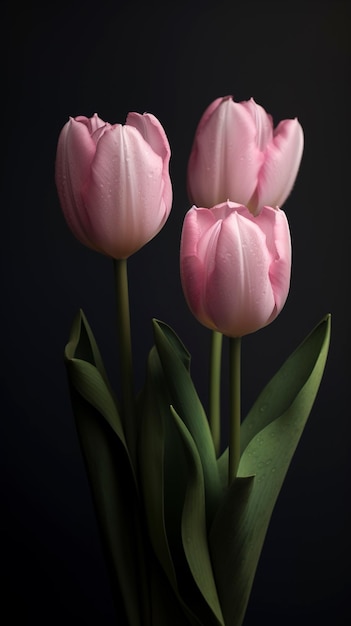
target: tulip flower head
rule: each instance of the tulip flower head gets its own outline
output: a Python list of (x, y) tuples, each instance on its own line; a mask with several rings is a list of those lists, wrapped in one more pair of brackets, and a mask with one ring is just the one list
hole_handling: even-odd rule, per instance
[(181, 238), (180, 263), (181, 281), (185, 297), (190, 309), (199, 322), (211, 329), (216, 330), (230, 337), (239, 337), (253, 332), (267, 325), (275, 319), (283, 307), (289, 291), (291, 268), (291, 244), (289, 227), (285, 214), (282, 210), (264, 206), (258, 217), (254, 217), (245, 206), (228, 201), (210, 209), (193, 207), (187, 213), (184, 220)]
[(61, 131), (58, 142), (55, 177), (60, 203), (66, 220), (74, 235), (85, 245), (115, 259), (125, 259), (142, 247), (158, 233), (168, 218), (172, 203), (172, 188), (169, 171), (170, 147), (164, 130), (157, 118), (150, 114), (129, 113), (125, 125), (106, 123), (96, 115), (90, 118), (82, 116), (70, 118)]
[(257, 215), (264, 206), (281, 207), (292, 190), (301, 161), (303, 149), (303, 130), (297, 119), (282, 120), (274, 129), (271, 116), (253, 100), (236, 103), (230, 95), (215, 100), (205, 111), (197, 128), (191, 153), (188, 164), (187, 178), (188, 190), (191, 202), (198, 206), (209, 208), (228, 199), (247, 206), (253, 215)]

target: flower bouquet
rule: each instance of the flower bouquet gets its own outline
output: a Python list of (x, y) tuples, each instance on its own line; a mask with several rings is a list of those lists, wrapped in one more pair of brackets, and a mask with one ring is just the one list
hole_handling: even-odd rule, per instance
[[(256, 570), (272, 512), (297, 445), (314, 402), (326, 363), (330, 333), (330, 315), (326, 315), (269, 381), (246, 416), (241, 416), (240, 339), (270, 324), (282, 310), (289, 291), (291, 267), (291, 241), (287, 218), (281, 207), (291, 191), (299, 169), (303, 148), (303, 132), (298, 120), (284, 120), (274, 129), (271, 117), (253, 100), (237, 103), (230, 97), (215, 99), (200, 119), (188, 165), (187, 184), (191, 207), (184, 216), (180, 245), (180, 276), (186, 302), (194, 315), (211, 333), (208, 410), (204, 408), (191, 378), (189, 353), (173, 329), (163, 321), (152, 319), (154, 343), (148, 355), (144, 385), (135, 394), (127, 269), (127, 259), (160, 232), (168, 217), (172, 206), (172, 187), (169, 171), (170, 149), (165, 131), (154, 115), (129, 113), (125, 125), (105, 123), (99, 116), (70, 118), (59, 136), (56, 164), (56, 184), (64, 216), (75, 236), (85, 245), (111, 258), (114, 263), (121, 381), (118, 397), (105, 369), (97, 343), (83, 310), (77, 314), (64, 352), (72, 406), (96, 512), (116, 610), (116, 624), (132, 626), (240, 626), (243, 622)], [(229, 342), (229, 441), (221, 442), (221, 363), (223, 338)]]

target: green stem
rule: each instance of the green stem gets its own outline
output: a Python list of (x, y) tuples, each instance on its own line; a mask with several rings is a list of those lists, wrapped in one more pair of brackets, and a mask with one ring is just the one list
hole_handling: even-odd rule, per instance
[(127, 267), (127, 259), (116, 259), (114, 264), (116, 295), (117, 315), (117, 329), (120, 358), (121, 380), (122, 408), (122, 415), (127, 443), (134, 445), (134, 401), (132, 351), (129, 299)]
[(220, 430), (220, 392), (221, 370), (222, 344), (223, 334), (213, 330), (211, 340), (210, 366), (209, 395), (209, 423), (215, 450), (217, 456), (219, 456), (220, 450), (220, 439), (221, 435)]
[(230, 363), (229, 367), (230, 383), (230, 405), (229, 428), (229, 468), (228, 483), (230, 485), (236, 476), (240, 458), (240, 435), (241, 413), (241, 337), (237, 338), (230, 338), (229, 342), (229, 355)]
[[(117, 334), (119, 349), (121, 384), (121, 415), (126, 440), (130, 456), (135, 470), (136, 460), (136, 408), (135, 403), (132, 346), (127, 263), (127, 259), (116, 259), (114, 263), (117, 317)], [(135, 566), (139, 575), (140, 604), (145, 625), (150, 624), (149, 589), (149, 579), (147, 570), (146, 545), (144, 539), (140, 512), (137, 508), (129, 521), (135, 526), (134, 531), (136, 546), (136, 561)]]

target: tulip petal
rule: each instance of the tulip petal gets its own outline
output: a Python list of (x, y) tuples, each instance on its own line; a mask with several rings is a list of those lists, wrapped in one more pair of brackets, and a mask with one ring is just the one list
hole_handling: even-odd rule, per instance
[(189, 307), (195, 316), (206, 326), (214, 329), (214, 326), (204, 307), (205, 273), (207, 249), (205, 243), (210, 235), (209, 235), (216, 226), (217, 220), (212, 210), (202, 208), (192, 207), (187, 213), (184, 219), (180, 248), (180, 271), (183, 290)]
[(267, 145), (273, 140), (273, 125), (272, 116), (266, 113), (264, 108), (256, 103), (252, 97), (249, 101), (242, 101), (240, 104), (249, 111), (253, 119), (256, 129), (256, 144), (260, 152), (264, 152)]
[(92, 164), (90, 178), (84, 194), (85, 203), (88, 211), (94, 239), (107, 255), (117, 258), (126, 258), (150, 240), (160, 229), (164, 223), (167, 212), (162, 196), (163, 188), (162, 171), (163, 165), (161, 157), (153, 151), (149, 144), (145, 141), (138, 130), (131, 126), (114, 125), (107, 130), (97, 143), (95, 157)]
[(100, 131), (108, 124), (105, 122), (95, 113), (91, 118), (87, 118), (83, 116), (79, 116), (75, 118), (78, 121), (85, 123), (89, 129), (91, 135), (93, 136), (96, 131), (100, 130)]
[(265, 326), (272, 313), (275, 304), (272, 289), (269, 278), (269, 271), (271, 256), (267, 248), (265, 234), (252, 220), (234, 210), (231, 215), (223, 222), (218, 238), (217, 247), (211, 253), (215, 255), (214, 270), (207, 278), (206, 302), (208, 313), (218, 329), (225, 334), (232, 337), (245, 335)]
[(290, 286), (291, 264), (291, 241), (289, 225), (284, 211), (265, 206), (255, 221), (266, 235), (266, 244), (271, 254), (271, 263), (269, 271), (269, 275), (275, 301), (275, 305), (274, 310), (267, 323), (270, 323), (281, 311), (286, 301)]
[(164, 189), (163, 194), (166, 210), (166, 219), (171, 209), (173, 194), (171, 181), (169, 175), (170, 148), (167, 136), (160, 122), (154, 115), (146, 113), (142, 115), (134, 112), (130, 112), (127, 117), (126, 124), (135, 127), (141, 134), (145, 140), (158, 155), (162, 158), (163, 164), (163, 171)]
[(281, 207), (289, 195), (294, 184), (301, 161), (304, 141), (302, 128), (297, 119), (292, 120), (284, 120), (279, 123), (274, 133), (273, 141), (267, 145), (263, 164), (259, 172), (257, 188), (252, 203), (258, 209), (264, 205), (277, 206)]
[(257, 146), (256, 137), (256, 127), (250, 111), (239, 103), (234, 102), (231, 98), (223, 98), (220, 104), (213, 108), (212, 112), (205, 121), (201, 121), (197, 130), (188, 165), (187, 181), (189, 193), (193, 202), (199, 206), (208, 207), (224, 202), (228, 199), (235, 202), (246, 204), (253, 194), (256, 187), (258, 173), (262, 164), (263, 156)]
[(181, 243), (181, 254), (184, 256), (190, 256), (193, 254), (197, 254), (199, 242), (204, 234), (207, 232), (216, 221), (213, 211), (193, 206), (187, 213), (184, 219), (183, 229)]
[(82, 116), (76, 119), (72, 118), (64, 125), (59, 137), (57, 151), (55, 173), (56, 184), (61, 206), (66, 220), (74, 235), (84, 244), (92, 248), (96, 248), (89, 235), (89, 219), (87, 215), (81, 192), (82, 188), (86, 185), (91, 165), (95, 152), (95, 143), (92, 139), (89, 128), (89, 119)]
[(132, 126), (137, 129), (145, 140), (158, 155), (168, 164), (170, 157), (170, 146), (165, 132), (162, 126), (158, 120), (154, 115), (146, 113), (142, 114), (131, 112), (127, 115), (126, 125)]

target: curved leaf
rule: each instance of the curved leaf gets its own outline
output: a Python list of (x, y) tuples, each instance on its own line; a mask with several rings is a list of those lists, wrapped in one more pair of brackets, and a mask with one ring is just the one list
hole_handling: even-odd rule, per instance
[[(330, 335), (330, 316), (327, 316), (313, 331), (285, 367), (285, 375), (274, 377), (269, 386), (273, 420), (264, 420), (260, 430), (255, 419), (251, 416), (253, 427), (249, 430), (254, 435), (247, 438), (246, 446), (240, 460), (238, 475), (214, 521), (210, 536), (210, 544), (217, 585), (225, 622), (233, 626), (241, 626), (243, 621), (257, 566), (272, 513), (292, 458), (310, 412), (322, 378), (328, 351)], [(282, 380), (288, 397), (284, 404), (281, 388)], [(274, 403), (274, 392), (276, 392), (278, 400)], [(283, 409), (281, 414), (274, 413), (274, 407), (276, 411)], [(290, 379), (291, 387), (286, 379), (287, 373)], [(253, 474), (256, 478), (245, 478)]]
[[(263, 428), (286, 411), (301, 389), (309, 379), (316, 365), (316, 361), (321, 351), (326, 356), (328, 349), (330, 337), (331, 316), (327, 314), (289, 357), (260, 394), (242, 424), (241, 433), (241, 450), (243, 451), (254, 436)], [(323, 372), (325, 359), (321, 367)], [(315, 398), (317, 389), (314, 394)]]
[(188, 372), (190, 371), (191, 356), (189, 352), (181, 340), (178, 336), (173, 330), (170, 326), (158, 320), (153, 320), (154, 323), (158, 324), (166, 338), (168, 339), (174, 350), (183, 363)]
[(140, 513), (135, 480), (116, 404), (108, 383), (100, 354), (85, 316), (80, 312), (74, 322), (69, 341), (65, 349), (65, 361), (68, 375), (71, 397), (71, 401), (79, 439), (92, 493), (95, 510), (112, 585), (112, 590), (118, 615), (124, 610), (130, 626), (140, 626), (145, 623), (145, 609), (140, 606), (146, 577), (143, 571), (142, 536), (139, 519)]
[(164, 509), (164, 470), (165, 434), (164, 413), (169, 410), (169, 403), (167, 398), (163, 403), (162, 391), (164, 387), (163, 375), (156, 350), (154, 347), (150, 352), (148, 360), (147, 375), (145, 390), (142, 401), (142, 413), (140, 421), (139, 455), (140, 467), (140, 477), (150, 538), (156, 554), (174, 589), (177, 589), (176, 577), (170, 552), (165, 528)]
[(191, 434), (196, 446), (201, 460), (205, 483), (207, 520), (209, 525), (219, 505), (223, 492), (219, 477), (215, 451), (207, 417), (196, 391), (189, 372), (185, 364), (185, 358), (181, 343), (170, 327), (154, 319), (154, 329), (155, 343), (160, 359), (171, 398), (171, 403)]
[(225, 626), (219, 602), (213, 574), (207, 539), (204, 481), (202, 467), (198, 452), (190, 433), (172, 406), (172, 413), (176, 424), (183, 440), (188, 466), (188, 481), (182, 516), (182, 538), (184, 551), (194, 579), (198, 587), (216, 619), (216, 623)]
[(184, 606), (179, 598), (174, 593), (163, 571), (154, 557), (152, 563), (154, 567), (151, 571), (150, 578), (150, 586), (152, 613), (152, 626), (201, 626), (197, 618), (188, 611), (184, 610)]
[[(250, 441), (260, 430), (286, 411), (295, 398), (300, 389), (304, 385), (311, 373), (316, 361), (316, 357), (324, 341), (328, 342), (326, 348), (328, 350), (331, 318), (328, 314), (312, 331), (288, 358), (259, 395), (241, 425), (241, 451), (243, 452)], [(218, 460), (218, 470), (223, 485), (227, 484), (228, 468), (228, 450), (226, 448)]]
[(64, 356), (69, 378), (71, 383), (87, 402), (93, 405), (103, 415), (119, 438), (128, 453), (121, 420), (119, 414), (116, 402), (108, 380), (99, 349), (83, 311), (80, 310), (73, 323), (69, 340), (65, 348)]
[[(200, 623), (186, 602), (179, 588), (179, 581), (183, 582), (188, 579), (188, 567), (182, 554), (180, 539), (181, 517), (186, 487), (185, 465), (183, 449), (170, 412), (170, 401), (165, 380), (157, 350), (153, 346), (148, 358), (146, 383), (140, 398), (140, 426), (138, 448), (140, 468), (140, 477), (149, 536), (155, 553), (162, 568), (162, 574), (169, 580), (163, 583), (160, 572), (157, 585), (161, 584), (166, 592), (168, 583), (172, 588), (179, 606), (167, 620), (171, 625), (173, 616), (183, 610), (183, 622), (198, 626)], [(163, 605), (170, 593), (160, 594), (156, 587), (152, 584), (153, 598), (153, 620), (156, 620), (156, 615), (163, 615), (166, 609)]]

